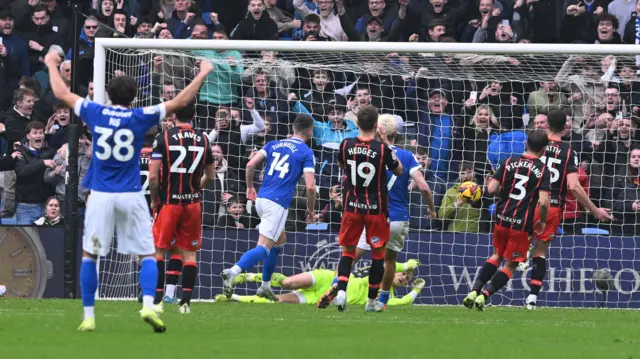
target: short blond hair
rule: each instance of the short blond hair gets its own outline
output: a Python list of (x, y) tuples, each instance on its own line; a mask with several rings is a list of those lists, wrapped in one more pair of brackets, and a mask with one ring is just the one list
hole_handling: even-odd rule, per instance
[(394, 116), (389, 114), (383, 114), (378, 117), (378, 126), (384, 128), (386, 132), (387, 137), (391, 138), (395, 138), (397, 134), (398, 130), (397, 129), (397, 122)]

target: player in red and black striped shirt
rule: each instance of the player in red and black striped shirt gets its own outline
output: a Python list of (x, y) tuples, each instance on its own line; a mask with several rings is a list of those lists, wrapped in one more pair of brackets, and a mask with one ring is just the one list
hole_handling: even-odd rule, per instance
[[(563, 110), (553, 110), (547, 115), (548, 127), (548, 136), (549, 142), (543, 155), (540, 159), (546, 166), (550, 174), (550, 191), (549, 198), (550, 206), (545, 229), (542, 233), (533, 235), (536, 242), (532, 250), (532, 256), (533, 268), (531, 272), (530, 293), (525, 302), (527, 309), (535, 309), (538, 295), (541, 289), (546, 272), (546, 257), (549, 247), (559, 228), (566, 199), (567, 189), (571, 190), (579, 202), (600, 221), (609, 221), (613, 219), (609, 213), (609, 209), (599, 208), (591, 201), (579, 182), (577, 170), (578, 164), (577, 156), (568, 143), (563, 142), (561, 138), (566, 125), (571, 125), (571, 117)], [(539, 219), (539, 211), (536, 211), (535, 220)]]
[(363, 230), (366, 228), (366, 241), (371, 246), (372, 264), (370, 269), (368, 302), (365, 311), (382, 311), (384, 306), (375, 300), (384, 274), (384, 250), (390, 235), (388, 216), (388, 198), (386, 172), (387, 168), (398, 176), (402, 174), (402, 165), (391, 148), (386, 144), (375, 139), (377, 130), (378, 112), (374, 106), (366, 106), (359, 110), (357, 115), (360, 137), (346, 139), (341, 143), (338, 161), (340, 166), (344, 169), (347, 179), (345, 183), (343, 205), (344, 211), (339, 236), (339, 243), (342, 247), (343, 253), (338, 265), (338, 283), (322, 297), (318, 304), (318, 308), (326, 308), (334, 298), (339, 311), (344, 311), (347, 302), (346, 290), (356, 252), (356, 247)]
[[(542, 233), (545, 227), (549, 205), (549, 172), (539, 158), (543, 154), (548, 142), (547, 135), (543, 131), (537, 130), (529, 134), (526, 153), (510, 157), (503, 162), (487, 186), (487, 192), (491, 195), (499, 194), (499, 200), (496, 206), (495, 222), (493, 237), (494, 254), (487, 260), (479, 274), (473, 287), (473, 291), (468, 294), (462, 303), (469, 309), (474, 307), (483, 311), (486, 299), (507, 284), (519, 263), (525, 261), (529, 245), (529, 239), (534, 229), (538, 233)], [(534, 223), (534, 215), (536, 208), (537, 203), (540, 214), (539, 220)], [(506, 262), (501, 271), (496, 271), (504, 258)], [(486, 290), (481, 290), (489, 280), (491, 281)]]
[(175, 127), (160, 133), (155, 139), (150, 170), (150, 193), (152, 206), (156, 214), (153, 230), (159, 274), (156, 299), (162, 295), (157, 292), (163, 288), (160, 284), (164, 282), (164, 261), (167, 251), (175, 247), (181, 250), (183, 260), (182, 285), (182, 298), (180, 304), (180, 313), (190, 312), (190, 301), (197, 274), (196, 251), (200, 248), (202, 231), (201, 190), (215, 175), (212, 155), (207, 137), (202, 133), (195, 131), (189, 124), (195, 114), (195, 106), (192, 104), (174, 114)]

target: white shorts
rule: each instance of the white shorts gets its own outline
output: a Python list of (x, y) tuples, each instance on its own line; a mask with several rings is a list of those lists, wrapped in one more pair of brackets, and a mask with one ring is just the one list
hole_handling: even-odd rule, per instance
[(256, 203), (256, 210), (261, 220), (258, 228), (260, 234), (275, 242), (278, 241), (281, 234), (284, 230), (288, 213), (288, 209), (283, 208), (282, 206), (270, 200), (262, 198), (257, 198)]
[[(391, 221), (390, 224), (390, 237), (386, 247), (387, 248), (396, 252), (401, 252), (404, 246), (404, 242), (408, 235), (409, 229), (409, 221)], [(369, 245), (366, 241), (366, 230), (363, 231), (356, 247), (366, 251), (370, 251), (371, 249)]]
[(143, 192), (111, 193), (92, 191), (86, 206), (83, 240), (83, 250), (94, 255), (106, 256), (110, 251), (115, 232), (117, 236), (117, 251), (122, 254), (141, 255), (151, 255), (155, 253), (155, 249), (152, 231), (152, 222), (147, 203)]

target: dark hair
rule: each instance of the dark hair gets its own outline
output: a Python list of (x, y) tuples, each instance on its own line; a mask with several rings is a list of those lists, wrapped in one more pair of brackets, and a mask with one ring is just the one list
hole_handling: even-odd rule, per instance
[(57, 200), (59, 205), (61, 205), (61, 200), (55, 196), (50, 196), (50, 197), (46, 199), (45, 203), (45, 207), (48, 206), (49, 203), (53, 200)]
[(109, 82), (107, 90), (108, 95), (113, 105), (118, 105), (127, 107), (131, 105), (135, 98), (138, 90), (138, 86), (134, 78), (127, 76), (119, 76), (115, 77)]
[(431, 31), (435, 29), (435, 27), (440, 26), (444, 26), (446, 30), (446, 24), (444, 21), (437, 19), (434, 20), (430, 21), (428, 25), (428, 30), (432, 30)]
[(53, 106), (53, 111), (56, 112), (59, 110), (71, 110), (71, 108), (64, 103), (60, 102)]
[(295, 119), (293, 125), (293, 129), (294, 133), (298, 134), (302, 134), (308, 130), (313, 128), (314, 123), (312, 118), (310, 116), (302, 114), (299, 114)]
[(475, 171), (474, 163), (470, 161), (465, 161), (461, 163), (460, 171), (469, 170)]
[(567, 114), (564, 110), (560, 109), (556, 109), (549, 112), (547, 116), (547, 120), (549, 128), (552, 132), (556, 133), (563, 132), (566, 121)]
[(542, 130), (534, 130), (529, 133), (527, 142), (527, 146), (528, 150), (537, 153), (543, 152), (548, 144), (549, 141), (546, 133)]
[(228, 208), (229, 208), (234, 204), (240, 204), (240, 201), (237, 195), (232, 195), (228, 200), (225, 207)]
[(38, 3), (33, 9), (31, 13), (32, 15), (38, 12), (46, 11), (46, 15), (50, 15), (48, 13), (48, 8), (43, 5), (39, 3)]
[(356, 84), (356, 89), (355, 87), (356, 92), (359, 91), (363, 90), (367, 90), (369, 94), (371, 94), (371, 90), (368, 84), (361, 83), (357, 83), (359, 84)]
[(158, 126), (154, 126), (144, 134), (143, 147), (152, 147), (156, 137), (160, 131)]
[(179, 109), (174, 112), (176, 120), (181, 123), (188, 123), (195, 117), (196, 111), (195, 104), (192, 100), (192, 102), (188, 104), (184, 107), (180, 109)]
[(171, 80), (167, 79), (165, 81), (164, 79), (163, 86), (175, 86), (173, 82)]
[(611, 22), (613, 26), (614, 32), (614, 34), (617, 28), (618, 30), (619, 25), (619, 21), (617, 17), (611, 14), (607, 13), (603, 13), (597, 17), (597, 23), (599, 26), (600, 22), (607, 21)]
[(27, 88), (32, 90), (34, 93), (39, 94), (41, 91), (41, 85), (35, 78), (31, 77), (24, 76), (20, 78), (18, 86), (23, 86)]
[(423, 156), (422, 155), (428, 156), (429, 154), (429, 152), (427, 148), (422, 146), (418, 146), (416, 150), (416, 154)]
[(39, 121), (31, 121), (29, 122), (28, 122), (25, 129), (25, 133), (28, 134), (32, 131), (30, 130), (44, 130), (45, 128), (45, 124)]
[(312, 13), (305, 16), (304, 21), (304, 23), (310, 22), (313, 23), (320, 24), (321, 21), (319, 16), (317, 14), (313, 13)]
[(376, 107), (369, 105), (360, 109), (357, 114), (357, 118), (358, 126), (361, 130), (368, 131), (374, 130), (376, 127), (378, 119), (378, 111)]
[(218, 27), (213, 30), (212, 34), (222, 34), (226, 37), (228, 38), (229, 36), (225, 28)]
[[(129, 15), (122, 9), (115, 9), (112, 14), (112, 18), (113, 17), (117, 14), (120, 14), (125, 16), (126, 17)], [(128, 26), (128, 21), (127, 24)]]
[(139, 25), (144, 23), (149, 24), (153, 26), (154, 23), (152, 19), (148, 16), (144, 16), (141, 20), (137, 22), (138, 27)]
[(37, 99), (38, 97), (34, 91), (30, 89), (26, 88), (27, 89), (18, 88), (14, 93), (14, 104), (17, 104), (18, 101), (22, 101), (26, 96), (30, 96), (35, 98)]

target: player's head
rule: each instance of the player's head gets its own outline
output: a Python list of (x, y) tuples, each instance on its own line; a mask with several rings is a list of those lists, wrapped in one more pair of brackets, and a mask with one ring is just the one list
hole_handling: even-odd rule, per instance
[(413, 271), (408, 271), (406, 272), (399, 272), (395, 274), (393, 284), (394, 287), (401, 287), (406, 286), (413, 280), (414, 276), (414, 275)]
[(363, 131), (373, 131), (376, 129), (378, 121), (378, 110), (373, 106), (369, 105), (363, 107), (358, 111), (357, 116), (358, 127)]
[(194, 118), (196, 113), (195, 104), (196, 103), (192, 102), (180, 109), (179, 109), (174, 112), (174, 122), (177, 124), (183, 123), (181, 124), (190, 123)]
[(143, 147), (148, 147), (146, 148), (152, 147), (156, 137), (160, 131), (158, 126), (155, 126), (145, 133), (143, 144)]
[(112, 104), (125, 107), (129, 107), (136, 97), (138, 88), (138, 86), (134, 78), (127, 76), (116, 76), (109, 82), (107, 92)]
[(393, 144), (397, 136), (397, 122), (394, 116), (389, 114), (383, 114), (378, 117), (378, 124), (377, 126), (379, 134), (383, 130), (385, 132), (389, 143)]
[(565, 110), (556, 109), (549, 112), (547, 116), (548, 127), (551, 133), (561, 133), (564, 131), (565, 125), (567, 118)]
[(313, 119), (309, 116), (305, 115), (298, 115), (295, 119), (293, 125), (293, 129), (294, 135), (303, 139), (306, 141), (311, 139), (314, 125)]
[(549, 141), (546, 133), (542, 130), (534, 130), (529, 133), (527, 143), (527, 150), (535, 155), (539, 156), (543, 154), (547, 145)]

